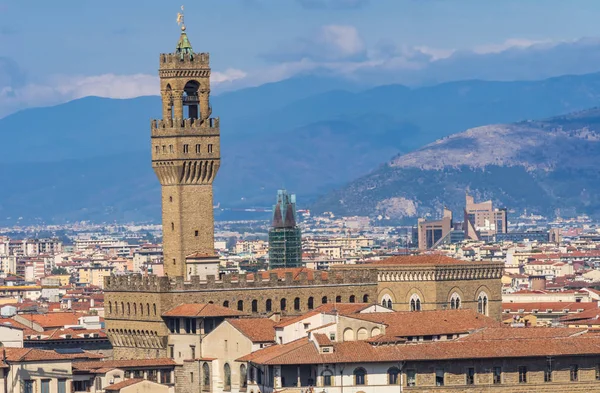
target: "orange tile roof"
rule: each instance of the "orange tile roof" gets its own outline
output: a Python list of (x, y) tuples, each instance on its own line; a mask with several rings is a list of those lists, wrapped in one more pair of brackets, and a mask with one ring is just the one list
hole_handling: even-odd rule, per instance
[(315, 310), (313, 310), (301, 315), (283, 320), (276, 324), (274, 328), (280, 328), (288, 326), (301, 321), (307, 318), (320, 314), (320, 312)]
[(319, 345), (320, 346), (328, 346), (333, 345), (333, 343), (326, 334), (320, 333), (315, 333), (314, 336), (315, 340)]
[(485, 327), (502, 327), (501, 323), (494, 320), (469, 309), (461, 309), (459, 310), (437, 310), (431, 311), (409, 312), (370, 313), (356, 314), (348, 317), (384, 324), (386, 325), (385, 335), (389, 337), (403, 337), (436, 335), (457, 334), (470, 332)]
[(583, 311), (576, 314), (566, 315), (560, 318), (560, 322), (577, 321), (587, 319), (592, 319), (600, 317), (600, 308), (595, 307), (597, 308), (591, 308)]
[(194, 303), (192, 304), (182, 304), (177, 306), (162, 314), (163, 316), (172, 317), (226, 317), (248, 315), (243, 312), (229, 308), (209, 303), (207, 304), (198, 304)]
[(87, 359), (99, 359), (104, 357), (102, 355), (86, 352), (78, 354), (60, 354), (51, 350), (43, 350), (32, 348), (13, 348), (5, 347), (6, 359), (9, 362), (24, 362), (45, 361), (58, 360)]
[(39, 335), (40, 333), (23, 324), (20, 323), (10, 318), (0, 318), (0, 325), (9, 326), (19, 329), (23, 330), (23, 334), (24, 336), (31, 335)]
[(577, 310), (589, 310), (591, 309), (600, 311), (600, 309), (597, 302), (522, 302), (518, 303), (502, 303), (502, 307), (503, 311), (509, 310), (511, 312), (518, 312), (518, 310), (524, 310), (524, 312), (533, 312), (533, 310), (537, 310), (541, 312), (546, 312), (547, 308), (556, 312), (563, 312), (566, 308), (570, 312), (577, 312)]
[(350, 341), (333, 344), (333, 353), (320, 354), (313, 343), (306, 338), (303, 338), (287, 344), (272, 346), (252, 353), (237, 360), (267, 365), (285, 365), (335, 363), (350, 363), (451, 360), (461, 359), (512, 358), (559, 356), (586, 355), (598, 356), (600, 352), (600, 337), (593, 335), (580, 335), (580, 336), (561, 338), (507, 339), (500, 345), (497, 340), (472, 340), (466, 341), (456, 340), (414, 344), (382, 345), (374, 345), (365, 341)]
[(268, 318), (240, 318), (238, 319), (229, 319), (226, 321), (247, 337), (253, 342), (275, 342), (275, 322)]
[(598, 318), (588, 318), (590, 319), (585, 319), (573, 321), (565, 322), (564, 324), (568, 325), (566, 326), (571, 326), (586, 325), (591, 327), (592, 326), (600, 325), (600, 319)]
[(136, 384), (145, 380), (141, 378), (132, 378), (130, 379), (125, 379), (125, 380), (118, 383), (106, 386), (105, 389), (107, 391), (118, 391), (123, 388)]
[[(101, 329), (56, 329), (45, 339), (50, 340), (65, 339), (60, 336), (65, 335), (70, 335), (74, 338), (84, 338), (82, 337), (77, 337), (80, 335), (88, 334), (90, 335), (97, 334), (100, 336), (97, 338), (106, 338), (107, 336), (105, 332)], [(94, 338), (93, 336), (89, 338)]]
[(78, 318), (82, 315), (71, 312), (52, 312), (44, 314), (39, 314), (21, 315), (26, 319), (38, 324), (45, 329), (57, 328), (61, 328), (67, 325), (79, 325)]
[(117, 360), (92, 361), (86, 362), (79, 362), (73, 363), (73, 368), (80, 371), (90, 371), (107, 368), (111, 369), (114, 368), (126, 368), (147, 367), (174, 366), (177, 364), (172, 358), (154, 358), (152, 359)]
[(587, 332), (587, 329), (580, 329), (561, 327), (532, 327), (522, 328), (500, 327), (498, 328), (485, 328), (473, 333), (459, 339), (463, 341), (482, 340), (490, 341), (491, 340), (527, 339), (546, 339), (563, 338), (576, 336)]

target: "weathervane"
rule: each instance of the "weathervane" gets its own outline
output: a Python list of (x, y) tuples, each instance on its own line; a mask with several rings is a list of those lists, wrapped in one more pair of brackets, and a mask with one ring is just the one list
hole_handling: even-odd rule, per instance
[(181, 8), (181, 12), (177, 13), (177, 24), (181, 26), (181, 30), (183, 31), (187, 30), (186, 29), (184, 22), (184, 15), (183, 10), (184, 12), (184, 7), (182, 4)]

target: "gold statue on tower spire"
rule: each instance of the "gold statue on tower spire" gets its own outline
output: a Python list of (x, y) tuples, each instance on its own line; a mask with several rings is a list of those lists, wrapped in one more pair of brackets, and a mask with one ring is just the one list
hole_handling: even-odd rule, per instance
[(186, 29), (184, 22), (184, 15), (183, 10), (184, 12), (184, 7), (182, 4), (181, 9), (182, 12), (178, 12), (177, 15), (177, 24), (181, 26), (181, 30), (183, 31), (187, 30)]

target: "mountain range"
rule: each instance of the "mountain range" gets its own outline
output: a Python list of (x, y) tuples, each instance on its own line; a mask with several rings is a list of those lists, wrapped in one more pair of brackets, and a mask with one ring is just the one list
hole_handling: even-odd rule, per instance
[[(339, 79), (307, 76), (223, 94), (212, 98), (213, 113), (221, 117), (222, 166), (215, 182), (215, 203), (229, 207), (270, 206), (278, 188), (284, 187), (297, 194), (300, 207), (314, 203), (315, 209), (390, 215), (393, 211), (374, 207), (371, 202), (355, 207), (349, 205), (350, 201), (365, 195), (353, 180), (363, 181), (387, 173), (404, 173), (406, 182), (431, 170), (436, 175), (464, 167), (447, 162), (442, 170), (396, 163), (423, 151), (418, 149), (437, 140), (461, 144), (466, 142), (455, 137), (442, 139), (467, 129), (488, 124), (505, 123), (553, 116), (591, 107), (600, 104), (600, 73), (523, 82), (464, 81), (411, 89), (397, 84), (369, 88)], [(66, 220), (125, 221), (160, 221), (159, 185), (150, 166), (149, 119), (160, 115), (160, 98), (153, 96), (124, 100), (89, 97), (52, 107), (28, 109), (0, 119), (0, 132), (5, 148), (0, 158), (0, 173), (4, 186), (0, 195), (0, 221), (12, 222), (19, 217), (26, 221), (62, 222)], [(442, 196), (429, 207), (426, 197), (415, 197), (416, 212), (447, 202)], [(392, 187), (387, 196), (381, 191), (381, 201), (398, 196), (398, 190)], [(487, 164), (471, 171), (475, 176), (491, 169), (493, 165)], [(526, 167), (495, 164), (501, 171)], [(339, 194), (352, 191), (341, 205)], [(540, 167), (540, 173), (554, 173)], [(522, 169), (529, 174), (537, 168)], [(381, 165), (393, 157), (394, 161)]]
[(497, 207), (515, 208), (541, 214), (569, 214), (586, 213), (594, 215), (600, 214), (600, 201), (597, 197), (600, 191), (600, 107), (538, 121), (525, 121), (476, 127), (439, 140), (407, 154), (397, 156), (371, 173), (358, 179), (318, 200), (315, 204), (316, 212), (328, 210), (344, 215), (374, 215), (394, 220), (419, 216), (435, 216), (440, 214), (444, 205), (455, 211), (462, 211), (466, 190), (480, 200), (492, 199)]

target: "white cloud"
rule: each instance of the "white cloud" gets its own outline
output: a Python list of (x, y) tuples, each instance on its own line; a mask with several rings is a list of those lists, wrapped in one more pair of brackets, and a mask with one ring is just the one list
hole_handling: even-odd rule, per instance
[(211, 83), (217, 86), (224, 83), (230, 83), (238, 80), (243, 79), (249, 75), (244, 71), (237, 69), (229, 68), (222, 72), (212, 72), (211, 77)]
[(62, 76), (54, 77), (48, 87), (55, 90), (61, 96), (71, 99), (75, 99), (87, 96), (95, 96), (121, 99), (147, 95), (157, 95), (159, 91), (159, 84), (158, 77), (144, 74), (125, 75), (105, 74), (96, 76), (68, 77)]
[(344, 57), (357, 55), (364, 51), (364, 44), (357, 30), (354, 26), (338, 25), (330, 25), (322, 27), (321, 31), (321, 38), (324, 44), (336, 48), (340, 55), (344, 56)]
[(354, 26), (348, 25), (325, 25), (305, 37), (298, 37), (286, 42), (282, 42), (272, 50), (260, 56), (270, 61), (278, 63), (285, 62), (295, 62), (307, 59), (317, 61), (329, 61), (340, 60), (355, 61), (364, 58), (366, 54), (365, 45), (358, 31)]
[[(145, 74), (124, 75), (104, 74), (93, 76), (69, 76), (61, 75), (53, 76), (43, 83), (31, 83), (16, 87), (10, 86), (0, 87), (0, 118), (18, 110), (29, 107), (54, 105), (88, 96), (95, 96), (119, 99), (124, 99), (159, 94), (159, 77)], [(223, 85), (245, 78), (247, 74), (243, 71), (236, 69), (230, 68), (222, 72), (212, 72), (211, 81), (214, 87), (218, 88)]]
[(522, 48), (528, 48), (535, 45), (542, 44), (552, 44), (553, 42), (549, 40), (533, 40), (516, 38), (512, 38), (498, 44), (488, 44), (476, 46), (471, 51), (478, 54), (482, 54), (499, 53), (511, 49)]

